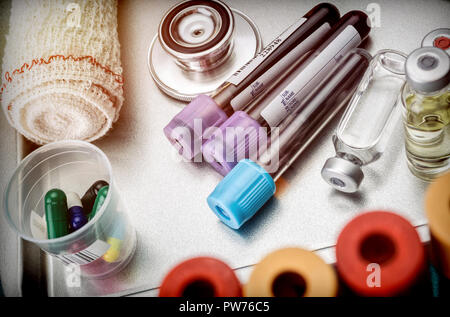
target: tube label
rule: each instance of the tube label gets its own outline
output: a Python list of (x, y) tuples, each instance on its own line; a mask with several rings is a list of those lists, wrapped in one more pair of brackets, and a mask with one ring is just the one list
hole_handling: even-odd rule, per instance
[(281, 46), (283, 42), (297, 30), (307, 19), (302, 18), (291, 26), (280, 35), (268, 45), (259, 53), (251, 60), (234, 73), (227, 81), (236, 86), (238, 85), (251, 73), (269, 56), (279, 47)]
[(68, 265), (70, 264), (85, 265), (90, 263), (98, 259), (104, 255), (108, 250), (111, 246), (108, 243), (101, 240), (97, 240), (87, 248), (76, 253), (70, 254), (55, 255), (57, 258), (61, 260), (64, 264)]
[(357, 30), (350, 24), (321, 52), (303, 69), (298, 76), (287, 85), (278, 96), (273, 99), (269, 104), (261, 113), (262, 118), (266, 120), (269, 126), (276, 127), (286, 117), (295, 110), (297, 109), (301, 102), (323, 79), (332, 69), (342, 57), (352, 49), (358, 46), (361, 42), (361, 38)]
[(305, 54), (314, 48), (314, 46), (318, 45), (321, 40), (331, 28), (329, 23), (324, 23), (306, 39), (299, 44), (268, 70), (240, 93), (236, 97), (232, 99), (230, 103), (234, 111), (241, 110), (264, 91), (269, 88), (276, 79), (283, 75), (282, 73), (287, 71), (288, 68), (293, 65)]

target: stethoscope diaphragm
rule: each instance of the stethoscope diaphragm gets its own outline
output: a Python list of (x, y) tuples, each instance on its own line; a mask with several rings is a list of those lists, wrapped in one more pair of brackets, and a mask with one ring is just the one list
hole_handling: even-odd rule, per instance
[(243, 65), (253, 58), (262, 49), (262, 41), (258, 28), (252, 20), (240, 11), (231, 8), (219, 1), (188, 0), (180, 3), (170, 9), (164, 16), (160, 24), (158, 33), (152, 40), (148, 53), (148, 65), (151, 76), (162, 91), (174, 98), (184, 101), (189, 101), (201, 94), (209, 95), (213, 92), (235, 72)]

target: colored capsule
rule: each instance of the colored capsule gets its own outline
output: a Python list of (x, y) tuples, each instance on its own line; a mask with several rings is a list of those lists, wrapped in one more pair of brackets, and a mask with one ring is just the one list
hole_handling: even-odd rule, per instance
[(69, 217), (69, 228), (70, 232), (74, 232), (84, 226), (88, 221), (83, 209), (81, 200), (77, 193), (69, 192), (67, 194), (67, 201)]
[(110, 185), (105, 181), (103, 180), (99, 180), (92, 184), (91, 186), (86, 192), (81, 199), (83, 209), (86, 215), (88, 215), (92, 210), (98, 193), (102, 187)]
[(106, 199), (108, 193), (109, 187), (110, 186), (104, 186), (99, 190), (96, 198), (91, 212), (88, 217), (88, 219), (89, 221), (94, 218), (94, 217), (103, 204)]
[(48, 239), (52, 239), (64, 236), (69, 234), (69, 220), (67, 203), (67, 199), (65, 194), (62, 190), (58, 189), (52, 189), (46, 193), (44, 200), (45, 207), (45, 211), (47, 226), (47, 233)]
[(109, 238), (108, 236), (107, 242), (110, 246), (110, 247), (106, 253), (104, 254), (103, 259), (107, 262), (112, 263), (117, 261), (120, 255), (121, 248), (125, 233), (124, 222), (119, 219), (115, 219), (117, 220), (115, 224), (114, 223), (114, 228), (112, 233)]

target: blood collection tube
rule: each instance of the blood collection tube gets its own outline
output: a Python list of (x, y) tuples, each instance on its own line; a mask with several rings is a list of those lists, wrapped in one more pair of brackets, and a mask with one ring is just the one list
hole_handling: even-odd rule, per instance
[[(203, 134), (207, 128), (220, 126), (235, 111), (244, 109), (250, 100), (240, 103), (234, 103), (235, 110), (230, 102), (233, 98), (275, 64), (284, 56), (295, 48), (299, 58), (304, 54), (320, 45), (330, 28), (338, 21), (340, 14), (336, 7), (327, 3), (321, 3), (312, 9), (293, 25), (286, 30), (266, 47), (257, 56), (242, 67), (217, 89), (213, 96), (199, 95), (178, 114), (174, 117), (164, 129), (164, 133), (169, 140), (185, 158), (192, 159), (200, 153), (203, 140)], [(277, 71), (283, 71), (290, 66), (288, 62), (278, 64)], [(271, 79), (279, 75), (273, 73), (268, 79)], [(270, 87), (271, 83), (266, 83), (263, 87)], [(266, 88), (260, 88), (260, 93)], [(198, 127), (194, 124), (197, 122)]]
[(207, 200), (210, 207), (217, 216), (227, 225), (235, 229), (239, 228), (256, 213), (275, 192), (275, 182), (282, 174), (297, 158), (315, 137), (348, 101), (355, 90), (369, 64), (371, 57), (369, 53), (361, 49), (353, 49), (304, 100), (304, 105), (299, 109), (299, 113), (288, 117), (279, 128), (280, 132), (278, 138), (273, 138), (270, 144), (255, 162), (248, 159), (241, 160), (233, 169), (218, 185), (210, 195)]
[(317, 255), (312, 252), (298, 248), (285, 248), (273, 252), (268, 255), (254, 267), (249, 279), (243, 289), (245, 297), (332, 297), (337, 295), (338, 289), (338, 281), (337, 276), (332, 266), (326, 263)]
[(323, 78), (349, 50), (360, 45), (363, 40), (369, 35), (370, 28), (367, 24), (368, 17), (364, 12), (355, 10), (345, 14), (333, 28), (332, 32), (325, 42), (305, 61), (303, 69), (264, 109), (260, 115), (260, 124), (266, 122), (268, 126), (275, 127), (288, 115), (297, 109), (303, 98), (305, 98), (311, 89), (320, 83)]
[(241, 285), (233, 270), (227, 265), (221, 261), (214, 258), (206, 257), (193, 258), (181, 263), (172, 269), (165, 277), (160, 288), (159, 297), (238, 297), (242, 295)]
[(384, 211), (374, 211), (364, 213), (351, 220), (344, 228), (339, 235), (336, 246), (336, 266), (340, 277), (354, 294), (365, 296), (393, 296), (405, 294), (423, 278), (426, 266), (425, 253), (424, 248), (414, 227), (402, 217), (393, 213)]
[[(312, 89), (316, 87), (341, 59), (352, 49), (358, 46), (367, 35), (370, 29), (366, 24), (367, 16), (359, 11), (351, 11), (344, 15), (333, 28), (325, 42), (305, 60), (301, 66), (293, 70), (281, 83), (255, 100), (245, 111), (237, 111), (226, 121), (220, 127), (204, 145), (202, 150), (206, 161), (212, 165), (214, 169), (225, 176), (241, 159), (253, 157), (247, 150), (264, 146), (267, 135), (261, 127), (266, 128), (278, 126), (284, 118), (295, 111)], [(275, 109), (275, 103), (281, 95), (287, 96), (291, 94), (293, 96), (284, 98), (282, 102), (289, 100), (283, 108)], [(235, 134), (244, 133), (255, 134), (255, 137), (243, 137)], [(241, 94), (247, 94), (248, 87), (231, 101), (241, 98)]]

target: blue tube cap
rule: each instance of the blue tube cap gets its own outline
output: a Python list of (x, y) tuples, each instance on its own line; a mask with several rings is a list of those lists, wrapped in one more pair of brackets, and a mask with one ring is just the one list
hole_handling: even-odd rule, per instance
[(209, 206), (222, 222), (234, 229), (238, 229), (256, 213), (275, 193), (276, 187), (273, 179), (266, 170), (251, 160), (245, 159), (239, 162), (216, 187), (212, 193), (208, 196), (207, 201)]

